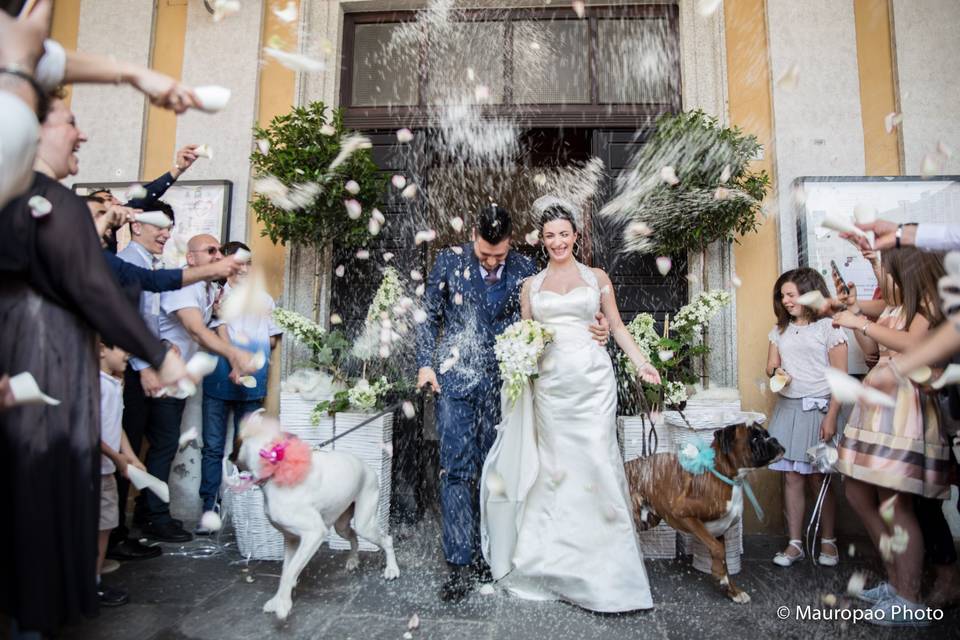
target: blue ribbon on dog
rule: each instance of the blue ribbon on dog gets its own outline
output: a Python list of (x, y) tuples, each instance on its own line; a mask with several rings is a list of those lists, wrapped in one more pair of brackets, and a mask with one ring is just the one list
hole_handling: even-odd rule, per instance
[(678, 453), (678, 460), (683, 469), (695, 475), (699, 475), (709, 471), (716, 477), (732, 487), (742, 487), (758, 518), (762, 521), (764, 520), (764, 513), (757, 500), (746, 478), (730, 479), (716, 470), (715, 465), (715, 452), (708, 442), (700, 438), (696, 438), (691, 442), (685, 444)]

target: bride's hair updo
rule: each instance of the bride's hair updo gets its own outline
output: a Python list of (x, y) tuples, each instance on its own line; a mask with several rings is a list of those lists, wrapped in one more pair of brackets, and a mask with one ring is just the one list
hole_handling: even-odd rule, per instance
[(540, 215), (539, 226), (541, 233), (547, 223), (558, 220), (564, 220), (569, 222), (574, 232), (579, 234), (579, 230), (573, 213), (564, 207), (557, 205), (552, 205), (544, 210)]

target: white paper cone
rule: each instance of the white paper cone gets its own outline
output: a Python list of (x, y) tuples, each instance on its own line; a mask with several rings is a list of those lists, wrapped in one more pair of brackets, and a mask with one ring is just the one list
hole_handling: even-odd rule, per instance
[(159, 499), (166, 503), (170, 503), (169, 490), (167, 483), (131, 465), (128, 468), (128, 476), (130, 480), (138, 490), (150, 489)]
[(167, 215), (159, 211), (146, 211), (141, 213), (135, 214), (134, 219), (138, 222), (155, 226), (161, 229), (165, 229), (170, 227), (174, 224)]
[(15, 405), (44, 404), (55, 406), (59, 405), (60, 401), (49, 396), (42, 392), (38, 384), (30, 372), (23, 372), (10, 378), (9, 383), (12, 394), (15, 400)]
[(222, 110), (230, 100), (231, 94), (230, 89), (221, 86), (211, 85), (194, 87), (194, 93), (197, 97), (203, 110), (209, 112), (214, 112)]

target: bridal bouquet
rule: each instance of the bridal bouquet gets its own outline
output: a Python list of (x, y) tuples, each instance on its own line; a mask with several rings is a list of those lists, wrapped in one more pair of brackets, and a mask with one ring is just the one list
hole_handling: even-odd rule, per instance
[(495, 352), (508, 397), (511, 404), (519, 398), (525, 381), (536, 378), (539, 373), (539, 361), (544, 349), (554, 338), (554, 333), (535, 320), (522, 320), (512, 324), (496, 338)]

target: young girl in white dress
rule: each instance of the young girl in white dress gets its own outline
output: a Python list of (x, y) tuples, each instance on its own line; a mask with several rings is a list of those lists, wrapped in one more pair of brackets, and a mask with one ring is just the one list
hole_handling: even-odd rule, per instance
[[(786, 375), (789, 381), (781, 390), (768, 430), (786, 449), (785, 457), (768, 468), (785, 473), (784, 502), (790, 539), (786, 548), (775, 555), (773, 562), (786, 568), (803, 558), (802, 530), (805, 507), (805, 484), (809, 484), (814, 496), (818, 496), (825, 476), (817, 472), (808, 460), (805, 452), (819, 442), (831, 442), (837, 432), (837, 420), (841, 405), (830, 398), (830, 390), (824, 374), (827, 367), (847, 371), (847, 345), (844, 331), (833, 327), (831, 318), (817, 320), (812, 310), (798, 303), (797, 298), (807, 292), (817, 290), (826, 298), (830, 295), (820, 274), (810, 268), (799, 268), (781, 274), (773, 288), (773, 306), (778, 322), (769, 335), (767, 376)], [(838, 546), (834, 537), (835, 499), (832, 491), (827, 491), (822, 508), (819, 565), (834, 566), (839, 562)]]

